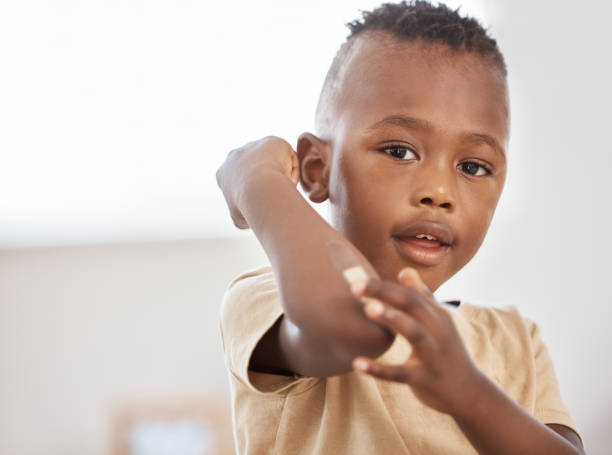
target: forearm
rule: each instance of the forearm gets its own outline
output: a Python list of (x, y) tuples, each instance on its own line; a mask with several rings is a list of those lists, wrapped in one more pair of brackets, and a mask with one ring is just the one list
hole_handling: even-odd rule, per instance
[(541, 454), (554, 455), (560, 454), (579, 455), (583, 453), (568, 441), (540, 422), (528, 413), (508, 395), (491, 381), (483, 374), (481, 384), (478, 390), (477, 402), (466, 410), (466, 414), (453, 416), (458, 425), (472, 444), (480, 454), (502, 455), (529, 454), (537, 455)]
[[(275, 274), (285, 315), (291, 322), (283, 336), (288, 337), (298, 337), (314, 349), (331, 353), (330, 349), (338, 349), (336, 359), (342, 356), (344, 365), (337, 365), (329, 370), (330, 375), (350, 370), (351, 357), (358, 355), (379, 355), (387, 349), (393, 339), (389, 332), (366, 318), (339, 272), (330, 260), (325, 244), (331, 240), (342, 243), (353, 251), (368, 275), (377, 276), (376, 272), (366, 259), (346, 238), (327, 223), (309, 204), (285, 175), (273, 169), (264, 168), (261, 172), (254, 173), (245, 179), (238, 201), (239, 208), (266, 252)], [(308, 365), (309, 361), (303, 360), (302, 365)], [(314, 374), (311, 370), (301, 374)]]

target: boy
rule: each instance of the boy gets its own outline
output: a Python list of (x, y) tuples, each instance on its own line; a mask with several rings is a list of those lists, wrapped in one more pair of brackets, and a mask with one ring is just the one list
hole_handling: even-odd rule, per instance
[[(505, 62), (495, 43), (475, 20), (463, 18), (443, 5), (417, 3), (385, 4), (349, 25), (351, 33), (333, 61), (322, 90), (316, 114), (316, 135), (305, 133), (298, 138), (296, 154), (284, 139), (268, 137), (232, 151), (216, 174), (236, 227), (253, 229), (272, 265), (245, 273), (229, 284), (221, 314), (221, 330), (231, 383), (236, 447), (239, 453), (320, 454), (404, 453), (571, 454), (584, 453), (575, 425), (561, 399), (551, 361), (535, 324), (512, 307), (501, 309), (477, 307), (464, 302), (455, 310), (439, 304), (432, 293), (471, 260), (484, 239), (505, 181), (509, 118)], [(370, 278), (347, 286), (326, 247), (332, 242), (348, 250)], [(312, 202), (330, 201), (333, 228), (326, 223), (295, 189), (298, 181)]]

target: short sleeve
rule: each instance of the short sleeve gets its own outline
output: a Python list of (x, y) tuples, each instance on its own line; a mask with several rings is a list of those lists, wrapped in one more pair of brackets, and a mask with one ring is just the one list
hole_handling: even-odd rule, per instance
[(572, 418), (568, 409), (562, 399), (553, 363), (547, 348), (541, 338), (540, 334), (540, 330), (537, 324), (528, 318), (524, 318), (530, 331), (535, 363), (536, 373), (536, 398), (534, 412), (534, 416), (539, 420), (545, 424), (560, 424), (570, 428), (583, 440)]
[(249, 371), (248, 367), (255, 348), (261, 339), (283, 314), (283, 309), (281, 305), (276, 282), (271, 267), (267, 266), (244, 273), (232, 281), (224, 294), (220, 318), (220, 328), (226, 366), (234, 379), (240, 382), (253, 392), (260, 393), (280, 393), (299, 384), (305, 386), (320, 378), (278, 375)]

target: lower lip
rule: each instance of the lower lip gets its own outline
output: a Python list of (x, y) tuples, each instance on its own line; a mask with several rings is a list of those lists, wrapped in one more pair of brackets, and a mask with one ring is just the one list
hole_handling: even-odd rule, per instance
[(426, 246), (418, 243), (418, 240), (412, 241), (408, 239), (403, 239), (395, 237), (393, 239), (396, 246), (401, 254), (408, 259), (419, 264), (430, 266), (440, 263), (450, 249), (450, 245), (430, 246)]

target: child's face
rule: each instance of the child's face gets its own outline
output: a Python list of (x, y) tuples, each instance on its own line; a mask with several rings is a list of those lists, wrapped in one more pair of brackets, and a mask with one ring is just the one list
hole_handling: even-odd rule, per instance
[[(504, 185), (506, 170), (505, 150), (508, 137), (508, 108), (505, 79), (477, 54), (451, 55), (444, 46), (413, 43), (398, 43), (389, 50), (378, 40), (365, 40), (349, 64), (336, 105), (337, 119), (329, 146), (329, 196), (331, 204), (333, 225), (361, 250), (383, 279), (396, 281), (399, 270), (407, 266), (415, 267), (432, 292), (463, 267), (475, 254), (483, 241)], [(400, 232), (414, 220), (427, 220), (445, 224), (452, 233), (452, 245), (440, 248), (427, 259), (422, 259), (422, 252), (434, 252), (399, 239)], [(383, 124), (384, 119), (392, 116), (397, 119)], [(388, 153), (394, 153), (403, 159), (395, 159)], [(491, 174), (477, 164), (489, 167)]]

